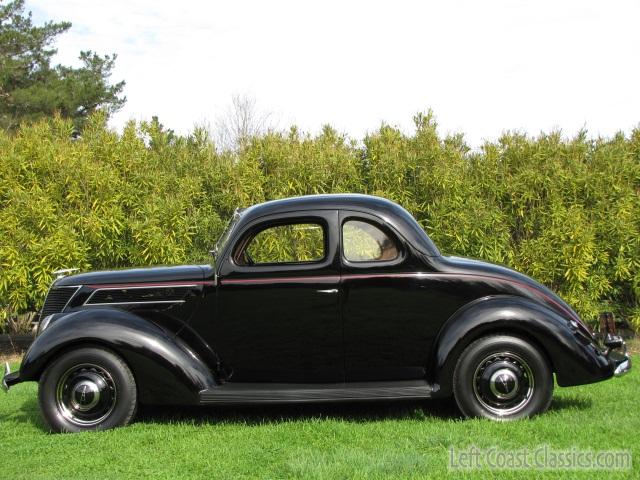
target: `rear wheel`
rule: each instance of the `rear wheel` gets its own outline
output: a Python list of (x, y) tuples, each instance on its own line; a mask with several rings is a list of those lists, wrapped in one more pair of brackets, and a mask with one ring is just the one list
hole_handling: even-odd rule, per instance
[(53, 432), (76, 432), (88, 430), (103, 430), (128, 424), (134, 417), (137, 404), (136, 384), (131, 371), (120, 357), (108, 350), (97, 347), (84, 347), (66, 353), (55, 360), (44, 372), (39, 382), (39, 402), (43, 418)]
[(545, 411), (550, 404), (553, 390), (553, 379), (552, 370), (543, 354), (528, 342), (518, 337), (507, 335), (493, 335), (476, 340), (465, 349), (458, 360), (454, 374), (453, 385), (456, 401), (462, 413), (469, 417), (484, 417), (496, 420), (512, 420), (531, 416)]

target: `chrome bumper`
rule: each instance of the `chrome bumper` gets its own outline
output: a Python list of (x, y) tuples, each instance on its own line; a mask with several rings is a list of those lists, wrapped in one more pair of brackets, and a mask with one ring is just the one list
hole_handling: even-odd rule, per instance
[(11, 374), (11, 370), (8, 362), (5, 362), (5, 366), (4, 373), (2, 381), (2, 389), (6, 392), (8, 392), (9, 388), (9, 386), (6, 381), (7, 377), (7, 376)]
[(631, 359), (627, 353), (626, 343), (621, 338), (617, 337), (621, 345), (617, 345), (617, 348), (607, 348), (605, 354), (613, 370), (613, 375), (617, 377), (626, 374), (631, 368), (632, 364)]
[(627, 358), (623, 360), (618, 364), (617, 365), (614, 371), (614, 376), (621, 376), (627, 373), (631, 368), (631, 359), (627, 357)]
[(621, 336), (617, 334), (616, 329), (617, 327), (613, 313), (609, 312), (602, 312), (599, 316), (600, 329), (594, 336), (604, 350), (604, 353), (613, 371), (613, 376), (621, 376), (628, 372), (631, 368), (631, 360), (627, 353), (627, 348), (626, 344)]
[(8, 392), (9, 388), (14, 385), (21, 382), (20, 376), (18, 371), (12, 373), (8, 362), (5, 362), (4, 375), (2, 379), (2, 389), (6, 392)]

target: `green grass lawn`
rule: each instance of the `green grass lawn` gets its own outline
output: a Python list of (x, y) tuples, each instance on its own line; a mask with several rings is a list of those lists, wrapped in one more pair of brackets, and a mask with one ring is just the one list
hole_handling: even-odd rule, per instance
[[(165, 478), (188, 477), (201, 478), (438, 478), (448, 474), (449, 447), (462, 448), (474, 445), (481, 448), (496, 447), (506, 449), (534, 448), (546, 444), (553, 449), (629, 449), (634, 458), (633, 470), (613, 472), (593, 471), (571, 471), (562, 473), (571, 478), (627, 478), (640, 476), (640, 414), (638, 410), (640, 373), (633, 371), (626, 376), (597, 384), (556, 390), (550, 410), (536, 419), (507, 423), (462, 419), (452, 402), (295, 406), (259, 408), (191, 409), (143, 409), (134, 424), (126, 428), (104, 432), (56, 435), (46, 433), (39, 415), (36, 383), (26, 383), (13, 387), (8, 395), (0, 394), (0, 478)], [(453, 472), (468, 478), (524, 478), (555, 477), (559, 471), (475, 471)]]

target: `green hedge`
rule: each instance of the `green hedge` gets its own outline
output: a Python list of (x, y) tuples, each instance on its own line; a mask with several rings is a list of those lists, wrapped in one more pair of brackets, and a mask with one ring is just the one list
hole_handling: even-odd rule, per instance
[(568, 140), (556, 132), (533, 138), (511, 132), (473, 152), (459, 135), (440, 138), (432, 114), (418, 115), (413, 136), (386, 125), (356, 144), (327, 126), (315, 138), (293, 129), (253, 139), (239, 154), (217, 153), (206, 131), (196, 129), (190, 136), (178, 137), (155, 122), (128, 125), (120, 135), (107, 128), (103, 115), (92, 116), (79, 140), (72, 140), (73, 123), (56, 118), (21, 128), (15, 135), (0, 132), (0, 327), (9, 318), (40, 307), (55, 269), (79, 266), (82, 270), (208, 261), (207, 253), (235, 208), (275, 198), (326, 192), (362, 192), (394, 199), (413, 213), (444, 253), (482, 258), (521, 270), (559, 292), (585, 318), (593, 321), (600, 310), (611, 310), (640, 326), (640, 130), (606, 139), (591, 139), (583, 132)]

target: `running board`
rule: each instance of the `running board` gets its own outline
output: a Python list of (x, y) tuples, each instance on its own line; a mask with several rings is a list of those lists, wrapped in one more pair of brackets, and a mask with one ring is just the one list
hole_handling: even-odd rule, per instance
[(237, 383), (229, 382), (200, 392), (200, 404), (264, 404), (287, 403), (362, 401), (373, 400), (424, 399), (430, 398), (439, 388), (429, 384), (423, 380), (414, 381), (364, 382), (321, 384), (287, 384), (265, 383)]

